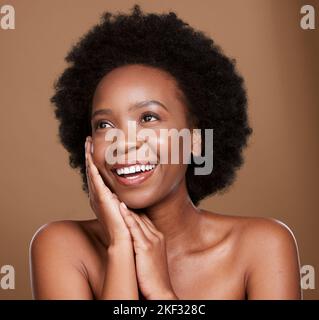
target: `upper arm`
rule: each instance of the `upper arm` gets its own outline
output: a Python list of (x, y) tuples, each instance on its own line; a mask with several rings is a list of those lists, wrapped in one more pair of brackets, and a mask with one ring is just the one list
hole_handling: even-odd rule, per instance
[(30, 248), (30, 267), (32, 291), (34, 299), (92, 299), (92, 295), (89, 284), (81, 267), (80, 259), (76, 255), (75, 247), (79, 241), (78, 231), (71, 222), (54, 222), (41, 227), (36, 233), (31, 241)]
[(274, 219), (265, 219), (257, 219), (250, 228), (249, 235), (249, 243), (248, 243), (250, 254), (249, 268), (247, 274), (247, 291), (248, 299), (270, 299), (274, 300), (287, 299), (302, 299), (302, 294), (300, 282), (300, 268), (298, 250), (296, 240), (292, 232), (286, 225), (279, 221)]

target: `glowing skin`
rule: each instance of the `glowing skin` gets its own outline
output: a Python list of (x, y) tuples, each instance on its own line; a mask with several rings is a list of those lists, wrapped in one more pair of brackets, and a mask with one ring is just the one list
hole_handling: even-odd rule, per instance
[[(148, 128), (153, 130), (158, 136), (148, 139), (147, 143), (150, 150), (158, 150), (154, 157), (159, 159), (159, 151), (161, 147), (165, 150), (171, 150), (169, 145), (163, 145), (166, 141), (160, 138), (160, 129), (169, 129), (174, 128), (178, 130), (189, 127), (186, 121), (186, 108), (176, 96), (175, 91), (177, 91), (175, 84), (167, 75), (154, 69), (148, 75), (148, 80), (146, 84), (143, 78), (137, 78), (133, 68), (126, 67), (130, 71), (123, 80), (123, 68), (115, 69), (99, 83), (94, 97), (92, 114), (98, 111), (109, 109), (111, 113), (98, 113), (92, 120), (93, 136), (93, 143), (96, 151), (93, 156), (96, 165), (109, 188), (115, 193), (131, 208), (147, 208), (158, 203), (175, 189), (183, 188), (185, 193), (185, 173), (187, 168), (186, 164), (159, 165), (151, 177), (137, 187), (128, 188), (117, 183), (110, 166), (105, 161), (105, 150), (111, 142), (105, 141), (105, 135), (108, 129), (114, 127), (121, 129), (127, 135), (127, 124), (129, 120), (136, 121), (137, 130)], [(142, 146), (142, 141), (126, 141), (126, 150), (120, 150), (120, 156), (127, 160), (130, 151)], [(133, 108), (136, 103), (151, 100), (160, 101), (165, 107), (153, 103), (139, 108)], [(168, 84), (164, 87), (158, 84), (163, 80)], [(165, 93), (165, 87), (174, 94), (170, 95)], [(142, 119), (143, 113), (150, 118)], [(95, 129), (99, 124), (102, 128)]]
[[(119, 183), (109, 164), (105, 162), (105, 149), (108, 142), (104, 139), (107, 128), (106, 122), (125, 131), (129, 120), (136, 121), (139, 129), (149, 127), (157, 132), (161, 128), (191, 128), (187, 120), (187, 109), (182, 100), (175, 81), (166, 72), (140, 65), (132, 65), (115, 69), (104, 77), (97, 86), (92, 105), (92, 133), (85, 143), (87, 171), (90, 193), (90, 205), (98, 219), (83, 221), (64, 221), (50, 223), (39, 230), (33, 238), (30, 251), (32, 284), (34, 297), (40, 299), (175, 299), (301, 299), (298, 249), (294, 236), (288, 227), (274, 219), (243, 217), (214, 213), (195, 207), (189, 197), (186, 186), (185, 175), (187, 164), (159, 164), (151, 175), (141, 183), (129, 186)], [(119, 152), (125, 158), (132, 149), (141, 147), (142, 142), (127, 141)], [(147, 100), (160, 101), (166, 108), (153, 104), (133, 109), (133, 105)], [(164, 143), (157, 137), (147, 142), (152, 146)], [(147, 116), (150, 112), (159, 118)], [(119, 204), (125, 202), (128, 209)], [(89, 152), (94, 144), (93, 153)]]

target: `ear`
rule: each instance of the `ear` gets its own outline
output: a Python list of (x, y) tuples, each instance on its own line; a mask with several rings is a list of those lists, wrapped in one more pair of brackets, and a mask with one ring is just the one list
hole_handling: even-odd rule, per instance
[(192, 138), (192, 152), (194, 156), (201, 156), (201, 130), (199, 129), (193, 129)]

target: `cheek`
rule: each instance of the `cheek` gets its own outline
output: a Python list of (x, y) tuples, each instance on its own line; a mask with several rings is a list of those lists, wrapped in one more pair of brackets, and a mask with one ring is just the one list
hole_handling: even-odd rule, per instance
[[(160, 159), (160, 165), (159, 169), (161, 170), (160, 176), (161, 178), (159, 182), (158, 188), (164, 190), (169, 193), (182, 181), (186, 174), (187, 167), (187, 163), (183, 163), (183, 143), (178, 143), (178, 139), (174, 139), (170, 137), (167, 138), (167, 135), (158, 135), (156, 141), (149, 141), (152, 147), (158, 149), (158, 155)], [(181, 142), (184, 139), (180, 139)]]
[(169, 163), (164, 159), (167, 158), (168, 149), (169, 149), (167, 141), (158, 133), (155, 135), (153, 135), (148, 138), (148, 140), (147, 144), (148, 148), (152, 154), (156, 154), (157, 158), (159, 163), (164, 164)]
[(165, 133), (149, 139), (148, 142), (148, 149), (150, 149), (152, 153), (157, 154), (160, 164), (170, 164), (182, 166), (187, 165), (190, 158), (191, 152), (191, 141), (186, 134), (186, 138), (178, 138), (178, 136), (172, 137)]
[(108, 163), (107, 162), (107, 157), (106, 153), (107, 149), (110, 144), (111, 143), (100, 139), (94, 141), (93, 148), (93, 161), (104, 181), (109, 188), (112, 187), (112, 181), (111, 177), (112, 173), (109, 170), (112, 165)]
[(111, 143), (104, 141), (100, 141), (102, 142), (96, 142), (94, 146), (93, 160), (103, 180), (105, 185), (113, 192), (116, 192), (115, 187), (113, 173), (109, 170), (112, 165), (107, 163), (106, 151), (108, 146)]
[(157, 147), (158, 145), (158, 150), (161, 150), (160, 154), (161, 160), (161, 167), (163, 175), (162, 178), (163, 178), (161, 188), (167, 194), (171, 193), (175, 189), (176, 189), (181, 182), (185, 177), (188, 165), (187, 160), (184, 160), (183, 156), (183, 145), (185, 144), (186, 148), (185, 149), (185, 159), (187, 159), (188, 155), (187, 148), (188, 142), (187, 138), (185, 141), (181, 138), (163, 137), (159, 137)]

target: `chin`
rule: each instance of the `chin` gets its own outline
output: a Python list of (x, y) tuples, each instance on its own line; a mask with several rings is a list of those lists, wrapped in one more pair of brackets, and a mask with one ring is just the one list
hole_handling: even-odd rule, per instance
[(159, 201), (159, 196), (158, 192), (153, 191), (146, 194), (144, 190), (140, 192), (131, 192), (130, 194), (126, 193), (125, 195), (119, 195), (120, 200), (124, 202), (129, 208), (134, 209), (142, 209), (147, 208), (153, 205)]

